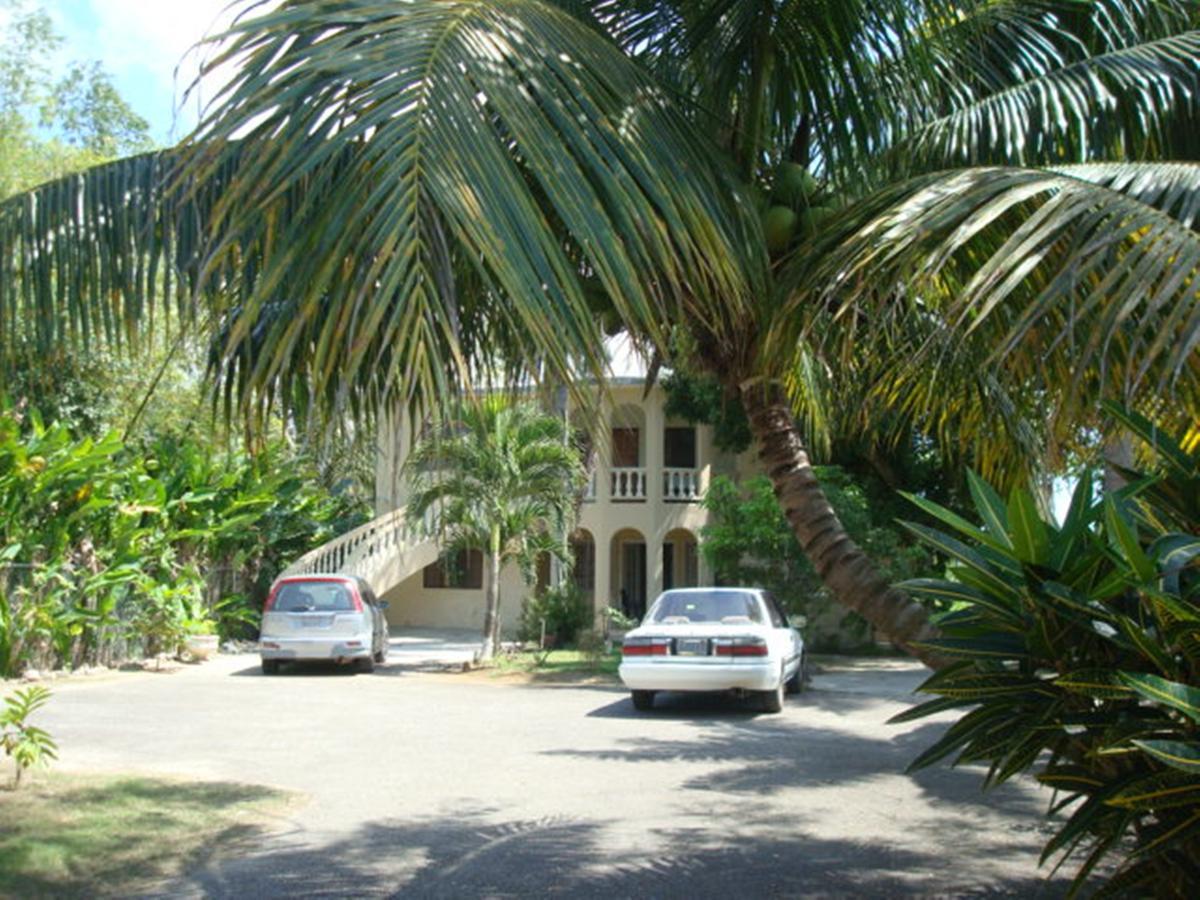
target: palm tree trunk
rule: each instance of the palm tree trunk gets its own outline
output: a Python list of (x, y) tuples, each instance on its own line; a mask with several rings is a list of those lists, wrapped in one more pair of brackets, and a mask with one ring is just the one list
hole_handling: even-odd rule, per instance
[(500, 534), (498, 525), (492, 528), (489, 552), (490, 568), (484, 626), (483, 642), (480, 654), (480, 660), (491, 660), (494, 656), (498, 645), (499, 625), (500, 578)]
[(802, 439), (795, 426), (791, 407), (779, 385), (752, 384), (742, 387), (742, 397), (759, 450), (759, 456), (785, 514), (801, 546), (823, 582), (838, 602), (852, 609), (901, 648), (934, 668), (944, 661), (914, 644), (938, 635), (924, 607), (890, 585), (866, 555), (848, 535), (824, 493), (814, 473)]

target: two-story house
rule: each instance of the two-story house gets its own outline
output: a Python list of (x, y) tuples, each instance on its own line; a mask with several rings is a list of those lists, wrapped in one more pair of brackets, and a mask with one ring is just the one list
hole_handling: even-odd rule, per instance
[[(732, 469), (733, 459), (713, 452), (711, 428), (673, 419), (664, 413), (665, 391), (657, 385), (646, 393), (644, 365), (618, 343), (613, 376), (601, 414), (602, 426), (589, 428), (595, 442), (590, 481), (581, 505), (578, 527), (570, 539), (576, 560), (573, 575), (597, 616), (609, 605), (638, 617), (662, 589), (711, 583), (712, 578), (698, 552), (698, 536), (708, 514), (699, 503), (715, 469)], [(388, 618), (393, 627), (457, 627), (482, 629), (488, 568), (479, 552), (465, 553), (448, 566), (429, 550), (412, 555), (407, 574), (395, 584), (377, 584), (377, 590), (389, 601)], [(409, 448), (410, 432), (406, 425), (382, 429), (377, 475), (377, 512), (382, 515), (404, 506), (408, 490), (401, 470)], [(530, 593), (514, 565), (502, 571), (502, 628), (511, 634), (519, 620), (522, 600)], [(541, 580), (552, 577), (548, 567)]]

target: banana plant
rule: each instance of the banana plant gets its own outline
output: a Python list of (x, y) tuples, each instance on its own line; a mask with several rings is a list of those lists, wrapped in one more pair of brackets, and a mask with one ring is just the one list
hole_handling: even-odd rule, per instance
[[(979, 524), (917, 497), (910, 498), (946, 529), (907, 523), (909, 529), (948, 560), (944, 577), (908, 581), (903, 587), (915, 595), (953, 603), (937, 620), (941, 635), (925, 647), (952, 662), (926, 680), (920, 690), (936, 697), (893, 719), (903, 723), (949, 709), (966, 712), (910, 766), (918, 770), (950, 757), (953, 764), (986, 763), (985, 785), (993, 785), (1030, 770), (1056, 793), (1050, 811), (1059, 823), (1041, 858), (1079, 862), (1071, 893), (1079, 892), (1101, 861), (1114, 856), (1119, 861), (1099, 893), (1191, 897), (1200, 892), (1200, 520), (1167, 501), (1182, 496), (1199, 469), (1200, 449), (1186, 434), (1173, 438), (1153, 429), (1160, 471), (1138, 477), (1122, 490), (1094, 499), (1091, 477), (1081, 478), (1061, 525), (1044, 516), (1033, 493), (1017, 488), (1005, 500), (977, 475), (969, 480)], [(1144, 437), (1149, 423), (1125, 416)]]

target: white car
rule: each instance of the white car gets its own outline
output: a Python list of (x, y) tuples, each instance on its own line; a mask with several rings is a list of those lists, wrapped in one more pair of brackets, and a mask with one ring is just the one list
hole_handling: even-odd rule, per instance
[(733, 691), (753, 697), (764, 712), (780, 712), (785, 694), (801, 691), (805, 676), (804, 644), (799, 632), (791, 626), (771, 593), (752, 587), (669, 589), (658, 597), (639, 626), (627, 634), (624, 640), (619, 676), (632, 693), (633, 706), (640, 710), (651, 709), (657, 691)]
[(280, 578), (273, 585), (264, 607), (259, 645), (263, 674), (275, 674), (283, 661), (328, 660), (342, 663), (353, 662), (360, 671), (373, 672), (375, 664), (385, 662), (388, 649), (388, 630), (383, 611), (388, 603), (378, 601), (366, 581), (357, 577), (338, 574), (312, 574)]

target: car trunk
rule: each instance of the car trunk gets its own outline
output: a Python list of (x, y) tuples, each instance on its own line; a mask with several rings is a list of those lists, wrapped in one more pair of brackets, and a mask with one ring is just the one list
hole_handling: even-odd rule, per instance
[(262, 631), (263, 637), (316, 638), (339, 637), (350, 637), (365, 630), (364, 614), (356, 611), (344, 612), (305, 611), (295, 612), (282, 612), (270, 611), (263, 614)]
[(663, 624), (644, 626), (626, 636), (627, 642), (643, 639), (666, 639), (668, 643), (666, 654), (648, 654), (638, 658), (646, 662), (668, 664), (675, 661), (686, 661), (690, 663), (720, 665), (761, 663), (762, 655), (748, 656), (728, 653), (718, 654), (718, 646), (734, 641), (758, 639), (767, 643), (767, 629), (753, 626), (733, 626), (715, 623), (711, 624), (696, 623), (687, 625)]

